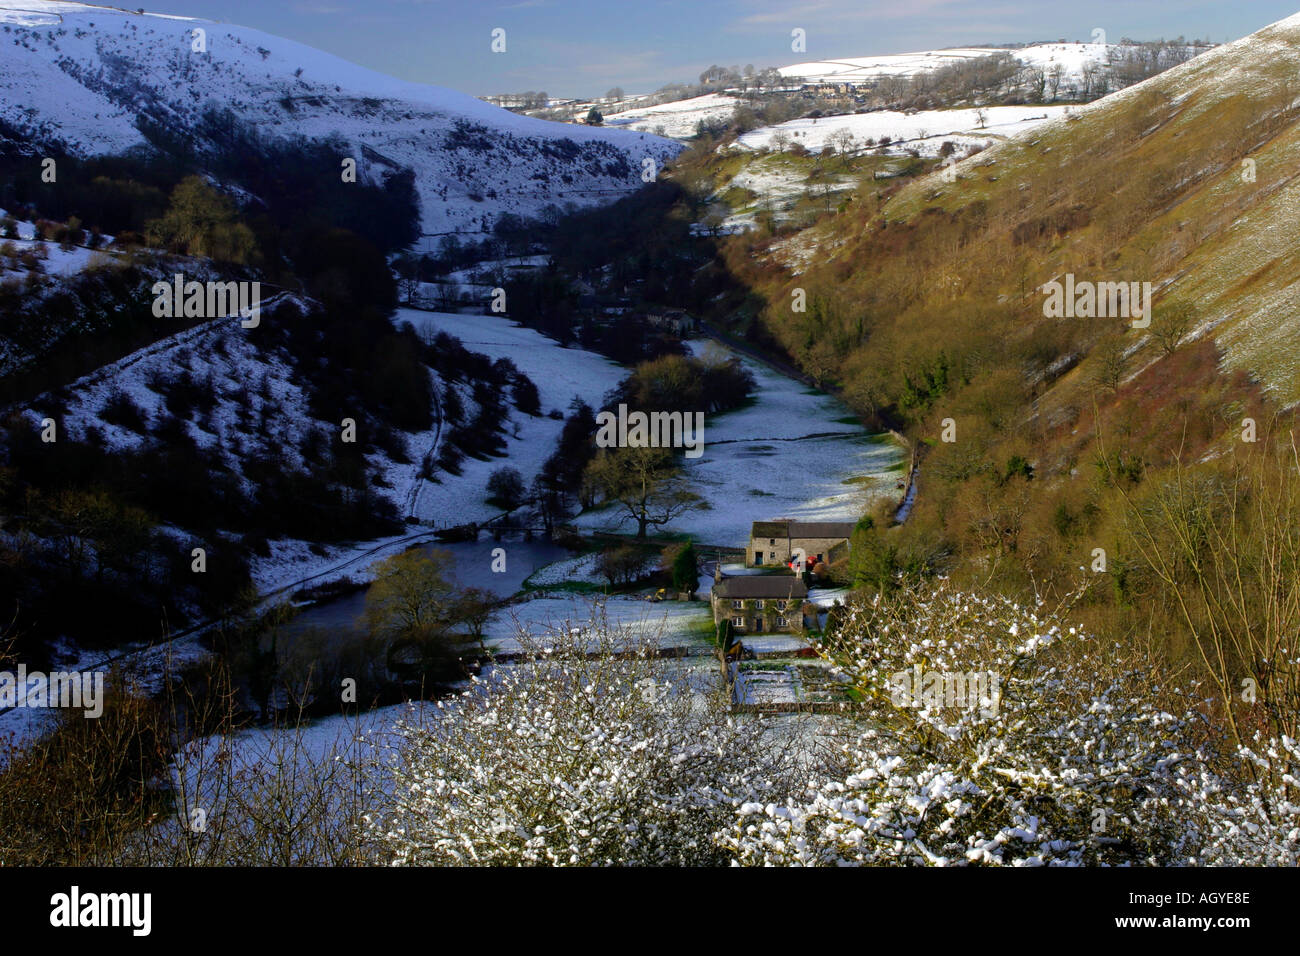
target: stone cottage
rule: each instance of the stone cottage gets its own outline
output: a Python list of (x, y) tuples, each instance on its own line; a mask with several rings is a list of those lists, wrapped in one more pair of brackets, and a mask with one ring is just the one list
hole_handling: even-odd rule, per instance
[(751, 575), (717, 578), (710, 593), (715, 626), (729, 619), (737, 633), (754, 633), (803, 630), (803, 606), (807, 598), (808, 590), (801, 577), (789, 574)]
[(802, 550), (810, 566), (823, 561), (833, 563), (847, 556), (849, 549), (849, 540), (855, 527), (855, 522), (803, 522), (784, 519), (775, 521), (757, 521), (752, 524), (750, 544), (746, 563), (752, 565), (788, 565), (796, 551)]

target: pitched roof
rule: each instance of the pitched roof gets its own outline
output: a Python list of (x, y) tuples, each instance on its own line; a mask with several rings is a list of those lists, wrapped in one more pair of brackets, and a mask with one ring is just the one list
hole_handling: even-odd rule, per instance
[(854, 522), (790, 522), (790, 537), (795, 538), (801, 537), (810, 538), (836, 538), (841, 537), (850, 538), (856, 526)]
[(751, 538), (774, 538), (778, 537), (801, 538), (850, 538), (856, 526), (855, 522), (800, 522), (786, 519), (775, 521), (757, 521), (752, 523)]
[(721, 598), (732, 599), (759, 598), (792, 599), (804, 599), (809, 591), (801, 578), (790, 574), (775, 574), (773, 575), (745, 575), (726, 578), (721, 582), (714, 585), (712, 592)]

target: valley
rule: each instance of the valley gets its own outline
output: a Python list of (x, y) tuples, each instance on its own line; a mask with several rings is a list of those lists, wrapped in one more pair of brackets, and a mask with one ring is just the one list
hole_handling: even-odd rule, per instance
[[(0, 712), (0, 863), (129, 865), (1296, 866), (1300, 712), (1300, 462), (1296, 442), (1300, 14), (1221, 44), (1186, 39), (1023, 42), (725, 67), (645, 93), (484, 95), (396, 79), (286, 38), (220, 21), (49, 0), (0, 0), (0, 672), (41, 673)], [(92, 722), (47, 704), (61, 673), (99, 675), (106, 700)]]

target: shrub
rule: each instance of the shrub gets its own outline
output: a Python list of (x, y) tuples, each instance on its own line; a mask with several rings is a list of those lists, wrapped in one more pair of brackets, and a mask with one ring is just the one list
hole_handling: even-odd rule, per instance
[[(846, 607), (821, 651), (849, 677), (862, 700), (868, 728), (846, 752), (844, 768), (810, 797), (797, 797), (782, 804), (748, 803), (728, 841), (743, 864), (912, 864), (916, 865), (1175, 864), (1194, 863), (1207, 845), (1229, 860), (1261, 838), (1267, 854), (1295, 857), (1295, 840), (1287, 850), (1281, 824), (1295, 825), (1296, 807), (1277, 806), (1268, 835), (1234, 824), (1242, 808), (1210, 796), (1234, 790), (1210, 769), (1212, 752), (1197, 743), (1201, 724), (1195, 687), (1184, 696), (1167, 688), (1152, 663), (1118, 647), (1101, 647), (1062, 619), (1061, 613), (939, 587)], [(1264, 799), (1244, 798), (1245, 815), (1267, 816)]]
[(393, 807), (367, 817), (367, 834), (382, 845), (382, 860), (396, 865), (725, 865), (727, 858), (714, 837), (731, 817), (736, 794), (754, 792), (772, 764), (758, 724), (730, 721), (723, 700), (712, 694), (702, 703), (684, 675), (654, 656), (654, 643), (629, 639), (596, 613), (578, 629), (566, 624), (543, 641), (521, 633), (526, 657), (522, 663), (473, 680), (471, 688), (442, 707), (432, 720), (404, 725)]
[(532, 416), (540, 415), (540, 399), (537, 387), (531, 379), (521, 372), (516, 372), (511, 378), (512, 390), (512, 397), (515, 407), (525, 414)]
[(142, 435), (147, 433), (148, 423), (146, 414), (125, 391), (116, 390), (108, 396), (99, 418), (108, 423), (118, 425)]
[(596, 562), (595, 567), (596, 572), (607, 579), (611, 587), (623, 584), (630, 584), (639, 578), (649, 564), (649, 558), (639, 549), (630, 545), (622, 545), (609, 548), (602, 552)]
[(520, 471), (511, 467), (502, 467), (493, 471), (487, 482), (488, 501), (508, 511), (514, 511), (523, 502), (526, 492), (526, 486)]

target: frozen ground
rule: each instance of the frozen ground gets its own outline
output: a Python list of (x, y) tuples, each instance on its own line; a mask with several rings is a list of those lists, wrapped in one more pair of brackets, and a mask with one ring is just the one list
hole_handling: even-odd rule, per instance
[[(698, 545), (738, 546), (746, 542), (752, 521), (780, 519), (857, 521), (878, 494), (893, 494), (903, 456), (894, 442), (869, 435), (839, 402), (744, 356), (740, 358), (756, 379), (755, 402), (749, 407), (705, 419), (703, 456), (683, 461), (693, 489), (708, 505), (671, 521), (660, 532), (689, 534)], [(635, 525), (610, 507), (580, 515), (575, 523), (585, 529), (629, 533)], [(691, 349), (721, 348), (714, 343), (692, 342)]]
[(34, 252), (41, 262), (44, 274), (54, 276), (68, 276), (82, 271), (94, 261), (110, 263), (114, 260), (113, 254), (78, 246), (64, 247), (57, 243), (32, 240), (0, 240), (0, 249), (10, 245), (16, 254), (10, 258), (0, 253), (0, 282), (11, 276), (25, 276), (28, 271), (16, 259), (25, 252)]
[(792, 164), (779, 154), (757, 154), (714, 195), (717, 199), (733, 188), (746, 190), (754, 196), (751, 202), (734, 205), (721, 224), (720, 231), (727, 234), (753, 228), (759, 211), (770, 210), (777, 219), (784, 219), (799, 200), (810, 195), (818, 202), (838, 203), (840, 199), (836, 194), (856, 188), (863, 176), (830, 171), (817, 183), (809, 183), (809, 168)]
[[(46, 697), (50, 673), (102, 673), (104, 693), (108, 692), (110, 681), (116, 681), (141, 693), (154, 694), (164, 688), (164, 675), (204, 658), (208, 653), (194, 635), (164, 645), (146, 644), (125, 645), (110, 652), (83, 649), (69, 643), (60, 643), (52, 649), (48, 666), (27, 662), (29, 681), (26, 687), (18, 687), (16, 697), (21, 703), (0, 712), (0, 769), (13, 754), (23, 750), (56, 727), (64, 712), (55, 708), (30, 706), (31, 702)], [(83, 708), (70, 711), (73, 720), (86, 719)], [(15, 662), (11, 673), (17, 674)]]
[(780, 68), (780, 73), (789, 79), (809, 83), (831, 83), (868, 84), (883, 76), (910, 77), (962, 62), (968, 62), (1000, 53), (1009, 53), (1024, 65), (1038, 67), (1050, 72), (1059, 65), (1062, 72), (1061, 95), (1074, 90), (1082, 84), (1084, 70), (1089, 64), (1104, 65), (1113, 57), (1121, 55), (1126, 48), (1120, 44), (1065, 42), (1055, 42), (1014, 49), (990, 48), (960, 48), (863, 57), (852, 57), (800, 63)]
[[(564, 423), (549, 417), (550, 410), (565, 412), (575, 396), (599, 409), (602, 397), (628, 373), (609, 359), (579, 348), (564, 348), (551, 339), (499, 316), (438, 313), (401, 309), (396, 321), (424, 329), (444, 331), (460, 339), (469, 350), (495, 358), (507, 357), (538, 386), (542, 415), (533, 418), (513, 411), (507, 441), (509, 459), (481, 460), (465, 458), (460, 478), (443, 477), (442, 483), (422, 482), (415, 497), (414, 513), (420, 518), (453, 524), (487, 520), (500, 512), (484, 501), (486, 483), (493, 470), (507, 465), (520, 471), (529, 483), (555, 449)], [(518, 424), (519, 438), (514, 437), (513, 425)]]
[(706, 650), (711, 646), (704, 632), (692, 630), (691, 626), (711, 621), (708, 602), (650, 601), (627, 597), (594, 598), (571, 595), (543, 596), (516, 604), (494, 614), (483, 634), (487, 645), (500, 652), (508, 653), (520, 651), (519, 634), (521, 630), (545, 644), (547, 635), (559, 632), (588, 633), (602, 617), (631, 640), (635, 638), (651, 638), (658, 646)]
[(600, 555), (594, 552), (557, 562), (539, 570), (528, 578), (528, 584), (535, 587), (550, 587), (571, 583), (604, 584), (605, 580), (596, 572), (596, 563)]
[[(12, 249), (12, 255), (0, 254), (0, 281), (13, 276), (24, 277), (28, 270), (16, 260), (20, 254), (34, 252), (41, 261), (41, 269), (45, 274), (55, 276), (67, 276), (82, 271), (93, 261), (112, 262), (117, 253), (102, 249), (115, 238), (109, 235), (102, 236), (101, 250), (92, 250), (83, 246), (75, 245), (64, 247), (58, 242), (37, 240), (35, 222), (15, 218), (13, 226), (18, 238), (5, 238), (0, 235), (0, 249), (7, 253)], [(8, 211), (0, 207), (0, 221), (8, 215)]]
[(597, 408), (603, 396), (628, 374), (627, 370), (600, 355), (577, 347), (565, 348), (538, 332), (524, 327), (504, 317), (491, 315), (467, 315), (398, 309), (397, 323), (408, 322), (418, 330), (426, 328), (443, 331), (461, 340), (465, 347), (494, 359), (502, 357), (510, 358), (538, 386), (543, 414), (553, 409), (565, 411), (575, 395)]
[(868, 142), (878, 143), (882, 137), (888, 137), (891, 144), (886, 151), (895, 154), (914, 149), (923, 156), (937, 157), (945, 140), (952, 140), (962, 152), (973, 146), (986, 146), (995, 140), (1009, 137), (1063, 116), (1070, 107), (1063, 105), (1035, 105), (1031, 106), (991, 106), (984, 109), (985, 124), (981, 126), (979, 109), (932, 110), (910, 113), (887, 111), (805, 118), (754, 130), (740, 137), (736, 142), (742, 149), (772, 149), (774, 136), (781, 131), (791, 143), (796, 142), (815, 152), (828, 145), (840, 146), (838, 138), (845, 130), (853, 136), (856, 150), (862, 150)]
[(746, 648), (762, 655), (785, 654), (791, 654), (802, 650), (810, 646), (808, 642), (802, 635), (775, 633), (759, 635), (751, 634), (741, 636), (740, 640)]
[[(331, 427), (310, 417), (305, 392), (286, 356), (264, 350), (256, 344), (257, 329), (242, 329), (237, 319), (215, 319), (149, 345), (68, 385), (65, 412), (58, 416), (60, 433), (82, 438), (94, 427), (110, 449), (137, 449), (150, 437), (102, 418), (106, 405), (115, 395), (126, 394), (143, 413), (147, 427), (166, 413), (165, 398), (150, 384), (184, 370), (209, 388), (215, 399), (210, 412), (191, 415), (184, 427), (198, 446), (218, 450), (240, 474), (240, 458), (272, 448), (292, 466), (303, 466), (297, 452), (306, 430)], [(595, 405), (621, 377), (621, 368), (593, 353), (562, 348), (544, 337), (499, 318), (441, 315), (402, 309), (398, 319), (477, 336), (477, 344), (465, 343), (469, 349), (512, 358), (539, 387), (544, 414), (532, 418), (513, 410), (506, 426), (507, 458), (465, 459), (462, 476), (441, 475), (438, 483), (418, 480), (419, 459), (440, 437), (437, 427), (406, 436), (411, 462), (401, 464), (376, 451), (366, 460), (383, 478), (395, 503), (414, 501), (415, 515), (445, 525), (490, 519), (500, 512), (486, 502), (486, 481), (493, 470), (507, 465), (519, 469), (529, 481), (554, 449), (563, 423), (545, 416), (551, 408), (565, 409), (576, 393)], [(263, 594), (321, 575), (346, 573), (363, 579), (372, 562), (430, 534), (415, 530), (388, 539), (313, 549), (295, 539), (270, 541), (271, 556), (253, 561), (253, 580)], [(52, 396), (40, 396), (20, 412), (38, 429)], [(467, 415), (473, 415), (477, 406), (472, 393), (462, 390)], [(274, 300), (264, 303), (263, 319), (269, 322)], [(246, 492), (257, 490), (245, 482)]]
[(695, 135), (699, 121), (729, 120), (740, 100), (735, 97), (716, 93), (711, 93), (688, 99), (631, 109), (616, 113), (606, 114), (604, 123), (608, 127), (625, 128), (677, 139), (685, 139)]

